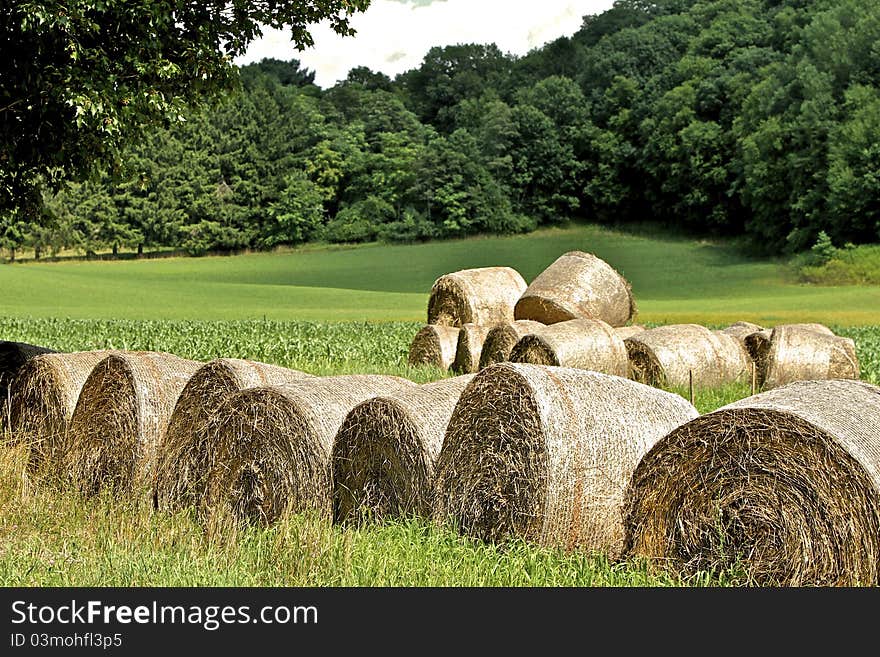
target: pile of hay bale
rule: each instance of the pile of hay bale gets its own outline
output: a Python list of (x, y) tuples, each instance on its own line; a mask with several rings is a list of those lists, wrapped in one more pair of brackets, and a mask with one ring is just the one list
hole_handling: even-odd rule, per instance
[(465, 270), (442, 276), (433, 284), (428, 304), (428, 323), (416, 334), (410, 346), (409, 365), (428, 365), (462, 376), (505, 361), (570, 367), (627, 377), (652, 386), (671, 388), (712, 388), (738, 382), (752, 384), (753, 389), (769, 389), (795, 380), (859, 378), (859, 366), (853, 340), (836, 336), (821, 324), (792, 324), (769, 329), (747, 322), (738, 322), (720, 331), (695, 324), (680, 324), (649, 328), (631, 323), (638, 312), (630, 283), (619, 273), (597, 256), (575, 250), (559, 257), (528, 285), (520, 274), (507, 266)]
[[(629, 283), (609, 265), (593, 255), (571, 251), (556, 260), (530, 284), (507, 266), (468, 270), (440, 277), (432, 289), (427, 323), (413, 339), (409, 360), (460, 374), (420, 386), (405, 378), (364, 374), (321, 377), (265, 363), (229, 358), (200, 363), (162, 352), (105, 351), (62, 353), (15, 343), (0, 343), (0, 363), (9, 371), (6, 410), (11, 439), (27, 450), (27, 475), (92, 496), (105, 492), (130, 500), (150, 499), (156, 512), (192, 510), (202, 522), (227, 521), (268, 525), (291, 513), (316, 513), (341, 524), (412, 517), (455, 526), (463, 533), (486, 541), (526, 540), (542, 546), (600, 554), (612, 559), (644, 557), (683, 575), (699, 572), (743, 573), (749, 584), (880, 584), (880, 388), (861, 382), (854, 343), (817, 324), (790, 324), (768, 329), (742, 321), (718, 331), (692, 323), (648, 328), (631, 324), (637, 311)], [(703, 416), (684, 397), (658, 388), (692, 386), (713, 387), (748, 378), (765, 391)]]

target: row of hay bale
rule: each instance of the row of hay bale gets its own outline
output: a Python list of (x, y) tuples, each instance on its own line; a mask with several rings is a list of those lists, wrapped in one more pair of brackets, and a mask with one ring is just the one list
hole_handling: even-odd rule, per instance
[(754, 582), (781, 584), (877, 584), (880, 570), (880, 388), (853, 380), (797, 382), (741, 401), (702, 417), (681, 397), (620, 377), (573, 368), (515, 363), (494, 364), (478, 373), (419, 386), (401, 378), (363, 375), (319, 377), (249, 361), (222, 359), (203, 365), (165, 354), (134, 352), (37, 355), (20, 370), (11, 387), (12, 437), (30, 444), (34, 473), (49, 470), (87, 495), (106, 489), (129, 495), (150, 493), (160, 509), (195, 508), (202, 516), (218, 513), (260, 523), (274, 523), (283, 513), (313, 510), (341, 521), (416, 515), (457, 526), (466, 534), (495, 542), (517, 537), (546, 546), (600, 553), (610, 557), (645, 556), (682, 572), (739, 568)]
[(715, 387), (738, 381), (752, 381), (755, 388), (769, 389), (798, 379), (859, 378), (859, 365), (853, 340), (835, 335), (821, 324), (792, 324), (769, 329), (741, 321), (723, 330), (712, 330), (694, 323), (647, 328), (626, 324), (634, 318), (635, 304), (628, 282), (608, 264), (591, 254), (573, 251), (558, 258), (528, 286), (515, 270), (504, 266), (460, 271), (440, 277), (433, 286), (428, 305), (428, 323), (414, 336), (409, 353), (410, 365), (427, 365), (461, 374), (471, 373), (503, 361), (573, 367), (622, 376), (657, 387)]

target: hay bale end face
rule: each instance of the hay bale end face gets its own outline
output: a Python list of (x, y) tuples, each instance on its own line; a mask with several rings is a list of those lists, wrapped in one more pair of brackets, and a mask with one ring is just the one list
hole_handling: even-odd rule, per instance
[(152, 490), (157, 455), (174, 407), (187, 382), (202, 364), (162, 352), (118, 352), (108, 356), (96, 365), (84, 384), (71, 419), (65, 456), (65, 465), (75, 486), (85, 495), (93, 495), (104, 489), (135, 496)]
[(764, 330), (761, 326), (749, 322), (739, 321), (722, 330), (722, 332), (733, 337), (742, 343), (745, 348), (746, 338), (752, 334), (760, 332)]
[(849, 338), (839, 337), (792, 325), (785, 325), (774, 328), (769, 343), (761, 344), (758, 350), (758, 383), (765, 389), (775, 388), (794, 381), (805, 380), (838, 379), (859, 379), (860, 369), (854, 341)]
[(518, 320), (513, 322), (497, 326), (491, 329), (487, 335), (481, 353), (479, 367), (483, 369), (494, 364), (508, 361), (513, 348), (520, 339), (524, 336), (544, 328), (545, 324), (528, 320)]
[(32, 474), (39, 473), (59, 478), (63, 473), (63, 456), (69, 424), (82, 387), (95, 366), (110, 353), (105, 351), (50, 353), (37, 356), (24, 364), (10, 386), (10, 404), (9, 408), (10, 434), (14, 443), (28, 445), (28, 471)]
[(680, 324), (654, 328), (627, 339), (625, 342), (629, 357), (631, 376), (634, 380), (653, 386), (687, 387), (692, 374), (695, 386), (704, 387), (715, 387), (741, 380), (746, 381), (751, 374), (751, 362), (748, 354), (735, 338), (721, 332), (714, 332), (697, 324)]
[(55, 350), (22, 342), (0, 341), (0, 429), (6, 424), (7, 416), (7, 408), (10, 384), (24, 364), (35, 357), (43, 354), (56, 353)]
[(880, 388), (859, 381), (802, 381), (736, 402), (676, 429), (655, 446), (636, 469), (626, 499), (625, 513), (628, 553), (658, 560), (679, 573), (690, 574), (700, 571), (743, 572), (745, 582), (770, 585), (877, 585), (880, 557)]
[(625, 344), (612, 327), (599, 320), (576, 319), (550, 325), (533, 334), (526, 335), (514, 346), (510, 358), (511, 362), (579, 368), (624, 377), (628, 376), (629, 366)]
[(409, 365), (414, 366), (428, 365), (446, 371), (450, 368), (455, 359), (457, 349), (458, 337), (460, 329), (456, 327), (437, 325), (427, 325), (418, 332), (411, 343), (408, 359)]
[(213, 459), (212, 438), (205, 430), (209, 420), (217, 413), (225, 400), (233, 394), (247, 388), (276, 385), (315, 377), (306, 373), (278, 366), (247, 360), (221, 358), (201, 366), (188, 381), (176, 403), (157, 457), (154, 497), (154, 506), (164, 509), (177, 509), (198, 506), (204, 498), (204, 475)]
[(622, 550), (624, 536), (621, 513), (625, 487), (639, 460), (662, 436), (698, 415), (695, 408), (679, 396), (642, 385), (626, 379), (576, 369), (507, 363), (484, 369), (464, 390), (450, 420), (436, 470), (434, 519), (458, 526), (463, 533), (493, 542), (518, 537), (546, 546), (602, 552), (614, 557)]
[(333, 496), (331, 454), (334, 438), (347, 414), (358, 404), (370, 398), (416, 387), (411, 381), (397, 377), (366, 375), (347, 375), (312, 379), (277, 386), (246, 389), (228, 398), (206, 429), (214, 438), (216, 456), (206, 475), (205, 502), (201, 510), (207, 515), (214, 513), (227, 514), (238, 520), (262, 524), (272, 524), (286, 512), (316, 511), (331, 516)]
[(335, 439), (332, 455), (334, 491), (334, 518), (338, 521), (378, 520), (416, 516), (430, 518), (435, 465), (441, 449), (445, 431), (454, 407), (466, 385), (473, 379), (473, 375), (465, 375), (404, 390), (394, 394), (373, 398), (358, 405), (347, 415)]
[(442, 276), (435, 281), (429, 297), (427, 323), (460, 327), (468, 323), (490, 326), (513, 321), (514, 307), (527, 286), (521, 275), (515, 270), (509, 267), (488, 267), (460, 271)]
[(556, 260), (531, 283), (516, 304), (515, 315), (516, 320), (533, 320), (548, 324), (574, 319), (599, 319), (615, 327), (621, 327), (630, 322), (636, 313), (636, 307), (629, 283), (606, 262), (591, 254), (574, 251), (565, 254)]
[(452, 371), (458, 374), (466, 374), (478, 371), (483, 346), (491, 327), (474, 324), (466, 324), (461, 327), (458, 336), (455, 358), (451, 367)]

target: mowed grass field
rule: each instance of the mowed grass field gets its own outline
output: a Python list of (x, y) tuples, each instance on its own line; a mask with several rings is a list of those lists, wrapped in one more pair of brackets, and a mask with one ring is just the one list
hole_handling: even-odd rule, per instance
[[(785, 264), (750, 260), (726, 245), (632, 236), (583, 225), (514, 238), (475, 239), (416, 246), (370, 246), (348, 249), (305, 249), (284, 253), (217, 258), (98, 262), (36, 263), (0, 267), (0, 339), (29, 341), (63, 350), (106, 348), (160, 350), (203, 361), (221, 356), (251, 358), (320, 374), (387, 373), (425, 382), (448, 374), (405, 364), (409, 341), (424, 319), (427, 291), (435, 278), (448, 270), (509, 263), (529, 279), (561, 253), (575, 248), (595, 252), (621, 270), (631, 280), (641, 311), (639, 320), (648, 323), (695, 321), (715, 326), (743, 318), (768, 324), (790, 321), (821, 321), (856, 340), (864, 380), (880, 383), (880, 327), (880, 287), (827, 288), (797, 285)], [(326, 519), (295, 516), (270, 529), (200, 525), (192, 515), (155, 513), (145, 501), (104, 497), (88, 500), (41, 486), (25, 477), (23, 450), (7, 445), (0, 448), (0, 585), (5, 586), (608, 586), (722, 585), (741, 582), (735, 572), (702, 573), (685, 581), (635, 560), (612, 564), (601, 556), (542, 549), (519, 543), (496, 547), (461, 537), (454, 530), (417, 520), (360, 527), (335, 527)], [(695, 405), (704, 413), (749, 394), (746, 385), (717, 390), (696, 390)]]
[(328, 321), (423, 321), (428, 293), (436, 277), (463, 268), (499, 265), (513, 266), (529, 281), (563, 252), (577, 249), (595, 253), (621, 271), (630, 281), (639, 306), (639, 321), (661, 323), (694, 322), (718, 324), (741, 319), (767, 324), (795, 321), (815, 321), (846, 326), (880, 324), (880, 286), (824, 287), (798, 284), (786, 263), (747, 258), (727, 243), (629, 234), (590, 225), (577, 225), (566, 228), (547, 229), (525, 236), (476, 238), (416, 245), (368, 245), (348, 248), (312, 246), (280, 253), (219, 257), (17, 264), (0, 268), (0, 309), (6, 317), (65, 317), (87, 319), (254, 319)]

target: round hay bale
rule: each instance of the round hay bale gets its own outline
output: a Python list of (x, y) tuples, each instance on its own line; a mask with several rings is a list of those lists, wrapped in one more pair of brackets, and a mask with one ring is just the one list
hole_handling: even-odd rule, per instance
[(474, 375), (463, 375), (373, 398), (358, 405), (347, 415), (335, 439), (332, 454), (334, 493), (334, 519), (340, 522), (415, 516), (430, 518), (435, 467), (449, 419), (462, 391)]
[(331, 517), (333, 496), (331, 454), (334, 438), (347, 414), (358, 404), (370, 398), (416, 387), (411, 381), (397, 377), (370, 375), (347, 375), (312, 379), (276, 386), (247, 389), (230, 396), (209, 423), (207, 431), (213, 436), (215, 455), (206, 474), (206, 497), (202, 511), (208, 515), (219, 512), (240, 520), (263, 524), (274, 523), (283, 513), (316, 510)]
[(530, 284), (516, 304), (515, 319), (539, 321), (547, 325), (573, 319), (599, 319), (615, 327), (623, 327), (636, 315), (636, 306), (629, 283), (607, 263), (594, 255), (578, 251), (572, 251), (561, 256), (545, 270)]
[(451, 368), (456, 374), (466, 374), (475, 372), (479, 370), (481, 355), (484, 343), (491, 327), (469, 323), (463, 325), (459, 332), (456, 350), (456, 355)]
[(83, 386), (70, 422), (65, 460), (66, 469), (76, 487), (85, 495), (93, 495), (106, 488), (114, 492), (137, 495), (153, 483), (157, 453), (176, 402), (189, 379), (202, 364), (162, 352), (118, 352), (108, 356), (96, 365)]
[(459, 328), (441, 325), (426, 325), (416, 334), (411, 344), (409, 353), (408, 362), (410, 366), (430, 365), (446, 372), (451, 366), (456, 356)]
[(702, 387), (717, 387), (751, 375), (751, 363), (748, 354), (733, 337), (719, 331), (715, 332), (697, 324), (681, 324), (664, 326), (648, 330), (626, 340), (632, 379), (657, 387), (688, 387), (692, 372), (694, 385)]
[(158, 454), (154, 492), (154, 507), (165, 509), (180, 509), (198, 505), (204, 494), (204, 476), (213, 453), (211, 449), (211, 436), (204, 432), (209, 419), (216, 414), (227, 397), (244, 389), (281, 384), (315, 377), (306, 373), (278, 366), (248, 360), (220, 358), (201, 366), (191, 377), (177, 400)]
[(7, 408), (10, 384), (24, 364), (33, 358), (41, 354), (56, 353), (55, 350), (22, 342), (0, 341), (0, 429), (7, 421)]
[(527, 287), (523, 277), (515, 270), (509, 267), (488, 267), (464, 270), (442, 276), (434, 282), (429, 298), (427, 323), (460, 327), (468, 323), (491, 326), (514, 321), (513, 312), (515, 304)]
[(746, 343), (746, 338), (752, 334), (765, 330), (761, 326), (749, 322), (739, 321), (722, 330), (722, 332), (733, 337), (742, 343), (745, 348)]
[(528, 320), (518, 320), (516, 321), (493, 327), (486, 336), (481, 353), (479, 367), (483, 369), (494, 364), (508, 361), (513, 348), (523, 336), (540, 331), (545, 325), (539, 322)]
[(747, 583), (775, 585), (877, 585), (880, 560), (880, 388), (862, 382), (840, 380), (799, 382), (736, 402), (682, 426), (657, 443), (636, 469), (626, 496), (625, 515), (628, 553), (659, 560), (680, 573), (703, 571), (742, 571)]
[(437, 522), (452, 522), (465, 534), (494, 542), (519, 537), (546, 546), (602, 552), (615, 558), (623, 548), (624, 532), (621, 513), (625, 488), (640, 458), (666, 433), (697, 416), (696, 410), (682, 397), (617, 377), (577, 369), (506, 363), (482, 370), (464, 390), (450, 420), (436, 469), (434, 515)]
[(854, 341), (850, 339), (822, 333), (792, 325), (783, 325), (773, 329), (769, 343), (763, 343), (757, 352), (758, 384), (766, 389), (778, 387), (794, 381), (828, 379), (858, 379), (860, 375), (860, 368)]
[(524, 336), (513, 348), (510, 358), (511, 362), (568, 367), (590, 370), (625, 377), (629, 374), (629, 366), (625, 344), (612, 327), (600, 320), (575, 319), (547, 326), (536, 333)]
[(14, 443), (28, 445), (28, 469), (31, 474), (42, 472), (56, 476), (61, 474), (63, 456), (69, 424), (81, 390), (93, 368), (111, 352), (105, 351), (49, 353), (34, 357), (22, 366), (10, 387), (10, 403), (9, 408), (10, 434)]
[(614, 329), (616, 334), (623, 340), (625, 340), (641, 333), (647, 330), (646, 327), (639, 325), (629, 325), (631, 326), (617, 327)]
[[(761, 372), (766, 370), (766, 362), (769, 354), (771, 338), (774, 329), (768, 328), (751, 333), (744, 338), (746, 348), (758, 367), (759, 376), (761, 376)], [(779, 325), (777, 328), (785, 327), (800, 330), (804, 330), (828, 336), (835, 336), (832, 330), (822, 324), (812, 323), (800, 323), (794, 324)]]

